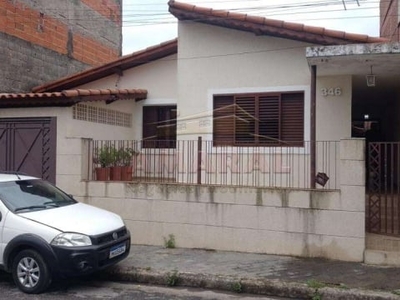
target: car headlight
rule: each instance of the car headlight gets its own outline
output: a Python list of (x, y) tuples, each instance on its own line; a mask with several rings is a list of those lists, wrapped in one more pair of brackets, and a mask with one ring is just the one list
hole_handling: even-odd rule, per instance
[(91, 239), (87, 236), (82, 234), (74, 233), (61, 233), (54, 238), (51, 243), (52, 245), (59, 246), (75, 247), (84, 246), (88, 246), (92, 245)]

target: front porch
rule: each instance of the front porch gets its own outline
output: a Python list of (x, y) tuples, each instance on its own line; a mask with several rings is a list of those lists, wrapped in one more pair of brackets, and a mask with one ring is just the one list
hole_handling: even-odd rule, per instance
[(317, 100), (327, 106), (338, 102), (338, 98), (335, 93), (320, 95), (319, 88), (336, 87), (344, 94), (344, 89), (341, 90), (344, 77), (350, 85), (351, 89), (346, 102), (348, 115), (346, 121), (351, 129), (349, 133), (352, 137), (360, 137), (366, 140), (366, 207), (366, 248), (365, 261), (370, 263), (387, 264), (400, 264), (398, 241), (400, 234), (399, 177), (400, 179), (399, 154), (400, 127), (399, 118), (400, 108), (398, 79), (400, 75), (400, 43), (394, 43), (355, 45), (345, 45), (314, 47), (308, 47), (306, 55), (309, 65), (316, 67), (318, 87), (315, 92), (319, 95)]

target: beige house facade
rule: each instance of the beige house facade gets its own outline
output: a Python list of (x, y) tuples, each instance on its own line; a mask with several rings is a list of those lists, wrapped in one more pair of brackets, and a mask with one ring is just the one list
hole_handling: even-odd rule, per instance
[[(378, 237), (367, 234), (366, 154), (365, 137), (353, 128), (365, 127), (365, 121), (379, 111), (384, 117), (385, 111), (380, 99), (391, 102), (379, 85), (393, 82), (382, 78), (393, 71), (392, 80), (397, 75), (394, 67), (381, 68), (382, 57), (390, 56), (392, 65), (397, 63), (396, 45), (384, 39), (329, 30), (206, 8), (170, 1), (170, 11), (178, 20), (178, 38), (123, 57), (113, 62), (35, 88), (32, 94), (0, 94), (2, 120), (21, 118), (56, 118), (55, 182), (82, 201), (112, 210), (122, 215), (132, 233), (132, 243), (162, 245), (165, 237), (174, 234), (178, 247), (199, 248), (316, 257), (385, 264), (394, 262), (382, 258), (388, 249), (375, 249), (372, 244), (384, 244)], [(92, 156), (96, 149), (94, 141), (106, 141), (138, 141), (139, 156), (133, 162), (137, 178), (129, 181), (96, 181)], [(376, 90), (366, 86), (365, 75), (373, 72), (376, 76)], [(191, 141), (200, 143), (200, 151), (189, 152), (182, 146)], [(316, 184), (317, 174), (328, 176), (327, 183)], [(169, 181), (154, 182), (154, 178), (166, 175)], [(160, 132), (169, 137), (157, 145)], [(391, 125), (398, 126), (394, 111)], [(398, 94), (393, 83), (390, 95)], [(197, 177), (188, 176), (194, 170)], [(161, 118), (154, 122), (155, 114)], [(382, 47), (392, 47), (390, 51)]]

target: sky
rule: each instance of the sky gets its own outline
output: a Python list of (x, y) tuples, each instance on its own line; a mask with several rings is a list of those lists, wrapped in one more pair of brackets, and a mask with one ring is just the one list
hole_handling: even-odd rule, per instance
[[(242, 1), (236, 0), (204, 0), (200, 1), (190, 0), (179, 0), (177, 1), (209, 8), (229, 10), (252, 15), (322, 27), (354, 33), (367, 34), (373, 36), (379, 36), (379, 0), (253, 0)], [(123, 0), (123, 54), (129, 54), (177, 37), (177, 19), (168, 12), (168, 0)]]

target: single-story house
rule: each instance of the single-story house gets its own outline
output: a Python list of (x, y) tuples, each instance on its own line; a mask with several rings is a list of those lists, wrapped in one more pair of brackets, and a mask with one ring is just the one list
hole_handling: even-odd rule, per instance
[[(365, 141), (372, 129), (376, 129), (373, 142), (398, 140), (400, 133), (398, 118), (397, 85), (400, 44), (390, 42), (386, 39), (331, 30), (221, 10), (199, 7), (170, 0), (168, 9), (178, 20), (178, 38), (123, 57), (115, 61), (35, 88), (28, 94), (0, 94), (0, 168), (10, 170), (26, 170), (55, 182), (83, 201), (111, 209), (123, 215), (133, 234), (133, 243), (162, 244), (164, 237), (174, 233), (178, 246), (305, 256), (316, 256), (354, 261), (372, 261), (382, 263), (378, 250), (399, 250), (374, 248), (375, 244), (382, 245), (383, 224), (390, 218), (381, 216), (383, 183), (377, 181), (376, 171), (382, 164), (366, 165), (365, 160), (373, 154), (365, 150)], [(109, 145), (134, 148), (138, 155), (132, 161), (137, 181), (96, 181), (94, 170), (99, 161), (99, 149)], [(375, 188), (366, 192), (366, 169), (374, 170)], [(391, 151), (393, 165), (398, 157)], [(398, 211), (393, 201), (390, 211)], [(153, 183), (158, 177), (166, 181)], [(394, 228), (390, 234), (400, 234)]]

